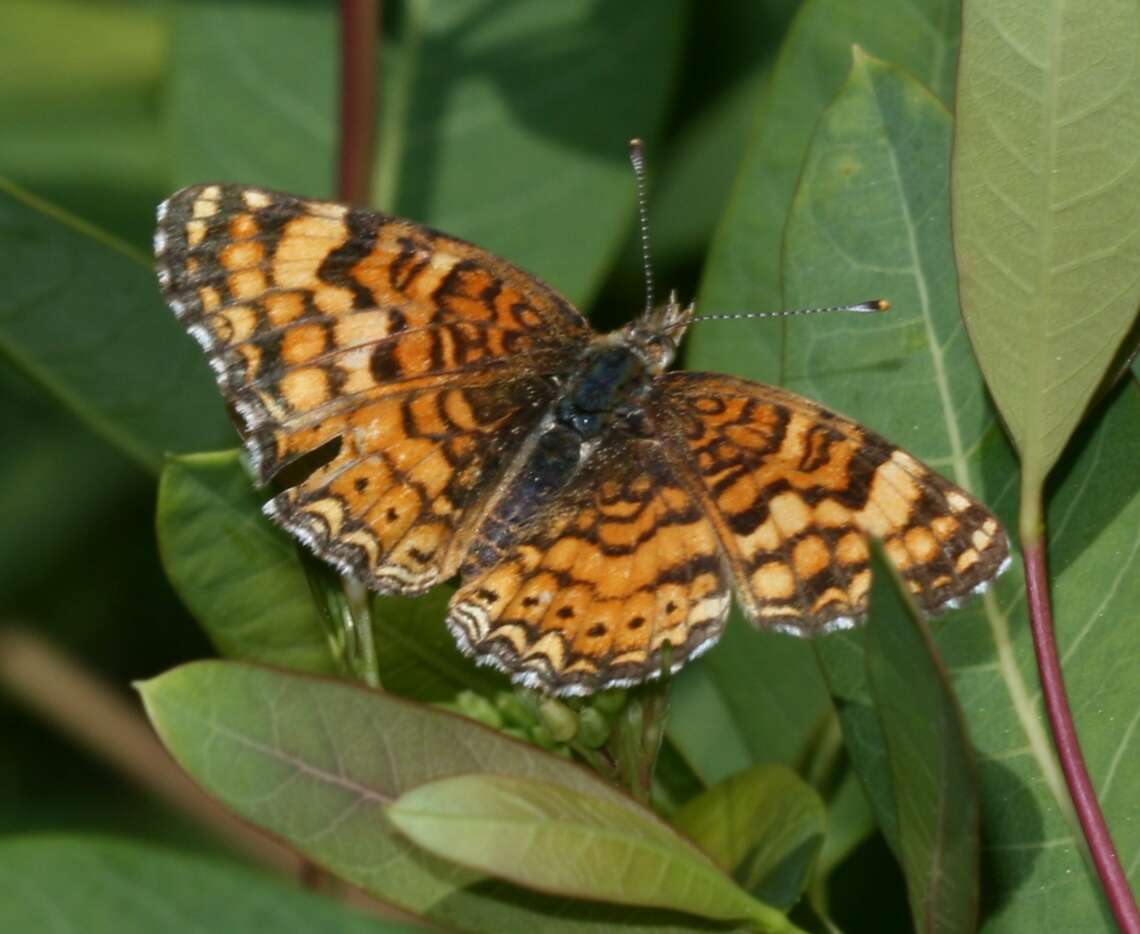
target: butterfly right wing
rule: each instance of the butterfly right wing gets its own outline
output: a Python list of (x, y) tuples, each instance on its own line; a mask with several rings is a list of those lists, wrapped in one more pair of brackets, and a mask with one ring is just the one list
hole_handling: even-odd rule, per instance
[(676, 472), (689, 480), (715, 525), (746, 616), (758, 627), (807, 636), (854, 625), (866, 616), (871, 578), (868, 536), (878, 538), (918, 603), (931, 614), (954, 606), (987, 585), (1009, 562), (1008, 540), (998, 521), (980, 502), (895, 446), (856, 423), (785, 390), (713, 373), (672, 372), (657, 378), (648, 404)]
[(592, 332), (570, 304), (535, 278), (471, 244), (400, 219), (342, 205), (236, 185), (204, 185), (179, 191), (161, 206), (155, 240), (158, 273), (167, 302), (205, 350), (226, 400), (242, 415), (246, 446), (258, 476), (266, 481), (288, 463), (332, 441), (341, 445), (332, 461), (268, 503), (267, 512), (322, 556), (383, 592), (418, 593), (453, 573), (463, 553), (463, 531), (476, 503), (493, 487), (512, 446), (533, 429), (552, 396), (550, 376), (566, 368)]

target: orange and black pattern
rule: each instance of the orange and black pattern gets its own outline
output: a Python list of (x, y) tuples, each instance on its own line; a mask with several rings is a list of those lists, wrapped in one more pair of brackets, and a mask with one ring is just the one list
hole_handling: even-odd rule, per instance
[(665, 373), (692, 313), (673, 302), (612, 334), (596, 335), (568, 302), (540, 281), (471, 244), (395, 217), (243, 186), (207, 185), (182, 190), (161, 206), (155, 240), (158, 274), (168, 303), (205, 351), (226, 399), (239, 414), (247, 450), (262, 482), (319, 448), (326, 461), (269, 501), (266, 512), (323, 557), (381, 592), (416, 594), (461, 573), (446, 623), (464, 650), (529, 685), (564, 694), (643, 682), (710, 648), (722, 631), (733, 591), (752, 624), (805, 636), (854, 625), (866, 616), (870, 578), (868, 536), (880, 538), (920, 605), (932, 613), (954, 605), (986, 585), (1008, 562), (1008, 542), (996, 519), (974, 499), (873, 433), (798, 396), (717, 374)]

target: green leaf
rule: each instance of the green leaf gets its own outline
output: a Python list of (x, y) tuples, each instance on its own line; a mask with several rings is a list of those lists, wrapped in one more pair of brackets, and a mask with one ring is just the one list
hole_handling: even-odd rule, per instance
[(259, 661), (316, 673), (336, 673), (338, 667), (293, 541), (261, 514), (260, 506), (266, 496), (255, 491), (236, 451), (171, 457), (162, 473), (158, 493), (157, 528), (163, 566), (175, 589), (222, 654), (232, 658)]
[[(779, 264), (785, 223), (812, 131), (849, 72), (852, 42), (904, 64), (948, 101), (952, 99), (959, 5), (951, 0), (885, 0), (872, 6), (839, 0), (807, 0), (796, 16), (773, 72), (761, 113), (704, 271), (698, 305), (702, 312), (771, 310), (782, 305)], [(827, 715), (827, 694), (809, 643), (749, 630), (735, 610), (722, 644), (677, 680), (668, 735), (707, 782), (716, 781), (755, 762), (801, 762), (813, 732)], [(689, 367), (735, 373), (753, 379), (782, 380), (781, 325), (774, 322), (707, 322), (694, 327), (689, 334), (686, 360)], [(849, 301), (880, 294), (884, 287), (877, 284), (868, 293), (836, 288), (834, 271), (825, 268), (795, 301), (804, 304), (824, 304), (831, 294)], [(731, 728), (723, 738), (708, 731), (709, 716), (727, 715)], [(802, 319), (791, 322), (790, 343), (797, 342)]]
[(781, 913), (750, 898), (700, 852), (652, 814), (629, 803), (595, 797), (552, 782), (489, 774), (468, 774), (433, 781), (408, 790), (387, 811), (389, 819), (416, 844), (437, 855), (529, 887), (591, 899), (675, 909), (717, 919), (751, 919), (761, 931), (795, 930)]
[(183, 854), (148, 844), (90, 837), (39, 835), (0, 841), (0, 929), (12, 932), (50, 931), (59, 934), (154, 934), (198, 934), (207, 928), (213, 934), (246, 934), (254, 930), (302, 930), (316, 934), (375, 934), (417, 931), (421, 928), (370, 917), (234, 863)]
[(150, 243), (155, 206), (165, 193), (165, 146), (155, 113), (155, 100), (163, 79), (165, 43), (162, 10), (158, 3), (92, 4), (77, 0), (6, 0), (0, 40), (0, 58), (4, 63), (4, 88), (0, 103), (0, 121), (3, 125), (2, 172), (19, 185), (142, 247)]
[[(707, 784), (712, 784), (757, 762), (783, 762), (791, 765), (802, 756), (808, 735), (826, 711), (827, 694), (811, 654), (802, 642), (781, 635), (757, 632), (739, 618), (739, 611), (734, 608), (727, 630), (721, 641), (700, 663), (684, 670), (672, 686), (670, 717), (667, 726), (668, 736)], [(718, 731), (709, 731), (708, 723), (719, 723)]]
[(199, 0), (175, 4), (166, 115), (171, 134), (175, 187), (209, 181), (243, 182), (325, 198), (333, 194), (336, 148), (338, 25), (336, 5), (308, 0), (286, 3), (266, 3), (255, 0)]
[(785, 909), (794, 905), (803, 891), (810, 870), (824, 838), (825, 808), (817, 793), (791, 770), (781, 765), (755, 766), (710, 788), (678, 810), (672, 822), (712, 856), (717, 864), (729, 871), (742, 887), (770, 905)]
[(411, 699), (427, 702), (452, 701), (460, 691), (469, 690), (487, 696), (512, 688), (507, 677), (497, 670), (478, 666), (460, 651), (444, 624), (447, 604), (453, 593), (451, 586), (439, 586), (423, 597), (375, 596), (372, 602), (372, 615), (380, 678), (385, 690)]
[[(755, 131), (706, 264), (698, 304), (702, 313), (771, 311), (781, 307), (781, 248), (786, 220), (811, 136), (823, 111), (841, 87), (848, 73), (852, 45), (856, 43), (878, 56), (897, 63), (924, 82), (947, 104), (952, 100), (959, 25), (958, 0), (882, 0), (873, 4), (834, 0), (806, 0), (792, 23), (772, 76)], [(708, 322), (692, 329), (686, 361), (693, 368), (718, 370), (775, 382), (781, 381), (780, 336), (785, 325), (776, 322), (753, 326), (736, 322)], [(825, 304), (826, 277), (805, 300), (805, 304)], [(845, 302), (861, 298), (848, 295)]]
[[(1017, 468), (972, 358), (957, 305), (949, 219), (950, 118), (935, 99), (899, 71), (862, 59), (854, 68), (848, 85), (819, 126), (789, 224), (784, 266), (789, 303), (816, 300), (825, 277), (834, 296), (887, 295), (895, 304), (888, 315), (798, 321), (786, 351), (792, 388), (856, 417), (981, 496), (1007, 524), (1016, 511)], [(1112, 927), (1077, 841), (1071, 807), (1043, 717), (1020, 574), (1014, 569), (983, 596), (932, 624), (976, 746), (982, 798), (983, 931), (1060, 930), (1109, 931)], [(1093, 779), (1132, 878), (1140, 869), (1140, 832), (1120, 783), (1133, 773), (1140, 686), (1123, 669), (1135, 654), (1134, 606), (1140, 598), (1140, 557), (1135, 531), (1140, 521), (1140, 499), (1130, 465), (1140, 461), (1140, 403), (1134, 383), (1127, 384), (1070, 464), (1051, 504), (1052, 562), (1058, 631), (1070, 693)], [(859, 637), (845, 633), (818, 643), (823, 666), (838, 695), (838, 707), (851, 753), (888, 840), (899, 840), (878, 797), (889, 784), (885, 748), (860, 674), (863, 664)]]
[(71, 411), (147, 468), (158, 471), (163, 453), (220, 445), (232, 437), (222, 402), (196, 347), (162, 304), (149, 260), (112, 238), (0, 179), (0, 277), (6, 284), (0, 299), (0, 354), (8, 358)]
[(937, 649), (913, 606), (901, 596), (900, 583), (889, 571), (881, 548), (876, 544), (874, 566), (877, 578), (872, 593), (872, 610), (864, 644), (866, 673), (887, 752), (898, 825), (898, 851), (907, 882), (914, 929), (934, 934), (976, 930), (978, 910), (979, 794), (969, 738)]
[(470, 239), (547, 280), (573, 300), (585, 304), (593, 296), (634, 220), (634, 183), (625, 145), (632, 136), (643, 136), (652, 147), (663, 119), (680, 58), (684, 19), (681, 0), (604, 3), (582, 0), (538, 4), (522, 0), (464, 0), (450, 3), (411, 0), (387, 34), (382, 54), (380, 126), (372, 199), (379, 207)]
[(1020, 453), (1026, 487), (1038, 489), (1080, 420), (1137, 315), (1140, 304), (1140, 232), (1135, 211), (1140, 198), (1140, 124), (1134, 111), (1140, 92), (1140, 8), (1133, 2), (1096, 3), (1092, 0), (1034, 9), (1013, 0), (978, 3), (965, 3), (965, 25), (954, 144), (953, 183), (954, 228), (963, 311), (989, 387)]
[(523, 891), (426, 854), (396, 833), (384, 810), (410, 787), (457, 774), (489, 772), (551, 782), (620, 807), (633, 807), (628, 798), (584, 769), (459, 717), (350, 684), (214, 660), (183, 666), (139, 686), (145, 706), (158, 734), (179, 763), (206, 790), (253, 823), (290, 842), (311, 860), (383, 900), (443, 924), (478, 931), (534, 930), (575, 932), (589, 930), (592, 924), (621, 924), (632, 931), (691, 930), (694, 925), (677, 914), (598, 905)]

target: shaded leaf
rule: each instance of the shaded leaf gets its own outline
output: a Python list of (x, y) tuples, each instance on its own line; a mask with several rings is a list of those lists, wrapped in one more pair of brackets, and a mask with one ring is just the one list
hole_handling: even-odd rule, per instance
[[(871, 6), (839, 0), (807, 0), (793, 21), (774, 69), (754, 132), (706, 264), (698, 304), (702, 312), (771, 310), (782, 306), (780, 259), (786, 220), (813, 129), (849, 72), (852, 42), (902, 64), (921, 77), (947, 101), (952, 98), (958, 27), (958, 4), (949, 0), (891, 0)], [(748, 630), (735, 609), (725, 638), (703, 663), (704, 673), (683, 672), (675, 692), (669, 735), (707, 781), (715, 781), (754, 762), (798, 762), (827, 709), (827, 693), (808, 643)], [(782, 322), (707, 322), (693, 328), (688, 337), (687, 366), (778, 382), (782, 380)], [(836, 294), (846, 302), (882, 293), (877, 283), (867, 294), (841, 288), (833, 269), (827, 268), (795, 296), (793, 304), (820, 305)], [(730, 710), (733, 738), (715, 742), (704, 724), (717, 708)], [(790, 322), (789, 343), (800, 341), (802, 319)], [(685, 680), (705, 682), (690, 690)], [(837, 326), (845, 341), (845, 321)]]
[(303, 930), (317, 934), (360, 934), (417, 931), (421, 928), (370, 917), (233, 863), (184, 854), (148, 844), (90, 837), (39, 835), (10, 838), (0, 843), (0, 929), (13, 932), (46, 931), (81, 934), (152, 934), (157, 931), (196, 934), (207, 929), (215, 934), (244, 934), (256, 930)]
[(897, 847), (907, 884), (915, 930), (934, 933), (976, 930), (978, 912), (979, 830), (979, 793), (970, 744), (961, 714), (933, 642), (912, 605), (900, 597), (901, 582), (888, 569), (881, 547), (876, 546), (874, 564), (877, 576), (872, 596), (872, 611), (864, 642), (866, 672), (888, 757), (897, 823)]
[(404, 792), (387, 810), (389, 819), (418, 845), (442, 857), (536, 889), (591, 899), (675, 909), (717, 919), (751, 919), (763, 931), (795, 930), (781, 913), (750, 898), (701, 853), (650, 812), (549, 782), (490, 774), (468, 774), (433, 781)]
[(291, 842), (311, 860), (390, 903), (439, 922), (477, 931), (533, 929), (570, 932), (589, 929), (592, 924), (620, 924), (630, 931), (687, 930), (699, 925), (677, 914), (599, 905), (527, 892), (424, 853), (396, 833), (384, 809), (411, 787), (452, 775), (483, 772), (549, 781), (620, 807), (636, 808), (629, 799), (586, 770), (454, 715), (349, 684), (215, 660), (183, 666), (139, 686), (145, 705), (158, 734), (184, 769), (210, 793), (255, 824)]
[(57, 400), (118, 447), (152, 470), (158, 470), (163, 452), (219, 446), (232, 436), (223, 405), (196, 348), (162, 304), (148, 258), (78, 220), (0, 179), (0, 278), (7, 284), (0, 299), (0, 352), (23, 370)]
[(445, 3), (422, 0), (408, 4), (386, 35), (383, 53), (379, 136), (372, 198), (379, 207), (470, 239), (547, 280), (574, 301), (587, 304), (623, 243), (634, 218), (634, 181), (626, 157), (626, 141), (642, 135), (652, 147), (662, 121), (679, 60), (684, 19), (680, 0), (599, 3), (589, 0), (537, 4), (522, 0), (467, 0)]
[(491, 668), (477, 666), (474, 661), (459, 650), (454, 639), (444, 625), (447, 604), (453, 592), (451, 586), (439, 586), (423, 597), (376, 596), (372, 603), (372, 614), (381, 682), (387, 691), (416, 700), (429, 702), (450, 701), (461, 691), (472, 690), (488, 697), (498, 691), (511, 689), (509, 680), (503, 673)]
[(682, 807), (674, 816), (673, 823), (706, 851), (746, 889), (767, 903), (786, 910), (798, 901), (825, 834), (825, 808), (817, 793), (791, 770), (781, 765), (755, 766), (716, 785)]
[[(790, 223), (784, 265), (789, 303), (815, 300), (824, 276), (837, 295), (885, 294), (895, 303), (889, 315), (799, 322), (786, 350), (792, 388), (856, 417), (981, 496), (1009, 526), (1016, 511), (1018, 471), (972, 358), (957, 306), (950, 239), (948, 177), (951, 120), (936, 100), (898, 71), (864, 60), (818, 130)], [(1011, 570), (988, 593), (932, 624), (975, 743), (982, 796), (983, 931), (1063, 930), (1108, 931), (1112, 927), (1075, 837), (1071, 808), (1043, 717), (1020, 574)], [(1140, 499), (1127, 464), (1140, 458), (1136, 387), (1122, 389), (1081, 457), (1072, 462), (1051, 506), (1054, 536), (1052, 562), (1058, 629), (1070, 691), (1094, 783), (1107, 782), (1104, 806), (1127, 868), (1140, 871), (1140, 842), (1117, 778), (1131, 768), (1139, 687), (1120, 668), (1135, 653), (1134, 614), (1140, 557), (1135, 535)], [(840, 696), (838, 707), (852, 756), (880, 821), (887, 811), (876, 797), (888, 787), (885, 752), (859, 673), (863, 665), (859, 637), (845, 633), (818, 643), (825, 670)], [(887, 822), (887, 840), (899, 838)]]
[(156, 522), (163, 566), (175, 589), (223, 655), (232, 658), (259, 661), (316, 673), (335, 673), (338, 669), (328, 637), (292, 540), (262, 515), (260, 507), (267, 495), (256, 492), (235, 451), (169, 458), (160, 479)]
[(0, 100), (4, 130), (0, 150), (3, 172), (16, 184), (142, 247), (150, 244), (155, 206), (166, 193), (164, 142), (155, 111), (155, 100), (163, 80), (165, 33), (161, 7), (155, 4), (92, 4), (77, 0), (6, 0), (0, 38), (0, 58), (5, 64)]
[(953, 181), (954, 232), (964, 314), (986, 379), (1020, 454), (1025, 483), (1037, 489), (1063, 449), (1136, 318), (1140, 299), (1140, 125), (1135, 109), (1140, 90), (1140, 8), (1133, 2), (1076, 2), (1037, 11), (1013, 0), (964, 4), (965, 27), (954, 144)]
[[(877, 56), (899, 64), (932, 88), (945, 103), (952, 100), (959, 25), (958, 0), (882, 0), (874, 4), (851, 3), (846, 0), (806, 0), (793, 21), (782, 48), (747, 152), (707, 261), (699, 297), (699, 307), (704, 313), (777, 310), (782, 303), (780, 258), (785, 225), (811, 136), (823, 111), (842, 86), (849, 69), (852, 44), (857, 44)], [(781, 334), (786, 326), (795, 340), (795, 323), (708, 322), (692, 330), (687, 357), (689, 366), (732, 372), (747, 378), (782, 381)], [(828, 279), (823, 278), (804, 304), (825, 305)], [(860, 300), (860, 296), (846, 295), (844, 301)]]
[(337, 8), (317, 0), (295, 0), (289, 3), (265, 3), (258, 0), (199, 0), (174, 4), (170, 72), (165, 113), (171, 133), (174, 187), (210, 181), (240, 182), (325, 198), (333, 194), (336, 148), (338, 32)]

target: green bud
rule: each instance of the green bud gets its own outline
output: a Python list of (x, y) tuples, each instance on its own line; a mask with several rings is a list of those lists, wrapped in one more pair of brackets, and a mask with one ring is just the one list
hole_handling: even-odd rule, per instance
[(611, 729), (609, 721), (594, 707), (586, 707), (579, 714), (579, 738), (582, 743), (589, 748), (599, 748), (605, 744), (609, 738)]
[(463, 715), (496, 729), (501, 729), (504, 725), (502, 716), (493, 704), (483, 696), (471, 690), (464, 690), (457, 695), (455, 701), (456, 706)]
[(545, 749), (552, 750), (558, 747), (559, 744), (552, 735), (550, 730), (543, 723), (538, 723), (529, 729), (529, 739), (535, 744)]
[(578, 714), (564, 703), (553, 698), (545, 698), (539, 703), (538, 712), (541, 724), (546, 727), (554, 741), (560, 743), (568, 742), (576, 736), (579, 729)]
[(601, 692), (593, 698), (591, 706), (607, 717), (611, 717), (618, 713), (625, 706), (627, 699), (627, 693), (624, 689), (618, 688)]
[(506, 723), (511, 725), (528, 728), (534, 725), (538, 721), (534, 712), (515, 692), (501, 691), (496, 694), (494, 703)]

